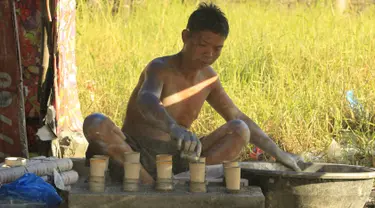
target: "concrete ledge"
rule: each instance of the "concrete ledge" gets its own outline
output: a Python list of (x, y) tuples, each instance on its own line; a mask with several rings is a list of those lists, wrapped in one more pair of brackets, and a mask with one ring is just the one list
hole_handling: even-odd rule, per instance
[(375, 208), (375, 189), (373, 189), (370, 195), (368, 200), (365, 205), (364, 208)]
[(114, 207), (141, 208), (151, 207), (156, 208), (192, 208), (190, 207), (199, 208), (235, 207), (238, 208), (264, 208), (265, 199), (259, 187), (250, 186), (242, 188), (239, 194), (229, 194), (225, 192), (225, 187), (219, 186), (207, 186), (208, 193), (189, 193), (189, 187), (185, 185), (176, 185), (174, 191), (165, 193), (156, 191), (150, 186), (141, 186), (139, 192), (129, 193), (131, 192), (123, 192), (121, 184), (112, 184), (107, 186), (105, 193), (92, 193), (88, 191), (88, 183), (80, 183), (73, 186), (69, 194), (69, 207), (72, 208), (103, 207), (107, 208)]

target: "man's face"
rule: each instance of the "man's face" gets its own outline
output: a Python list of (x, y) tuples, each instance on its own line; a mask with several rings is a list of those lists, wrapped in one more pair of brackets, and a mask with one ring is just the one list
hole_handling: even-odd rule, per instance
[(199, 68), (208, 66), (214, 63), (219, 57), (224, 44), (225, 38), (219, 34), (214, 33), (209, 31), (192, 32), (188, 31), (184, 31), (184, 35), (185, 51), (189, 55), (194, 66)]

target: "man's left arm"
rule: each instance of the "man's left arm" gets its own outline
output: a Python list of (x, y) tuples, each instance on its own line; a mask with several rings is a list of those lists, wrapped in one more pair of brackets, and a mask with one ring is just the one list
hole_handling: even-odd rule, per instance
[(290, 154), (285, 152), (281, 150), (271, 138), (265, 133), (262, 130), (255, 122), (242, 112), (238, 108), (233, 102), (225, 91), (221, 84), (219, 78), (213, 84), (209, 95), (207, 101), (227, 122), (235, 119), (239, 119), (245, 122), (248, 126), (251, 134), (250, 137), (250, 142), (277, 159), (277, 160), (294, 169), (299, 171), (300, 169), (297, 164), (294, 158)]

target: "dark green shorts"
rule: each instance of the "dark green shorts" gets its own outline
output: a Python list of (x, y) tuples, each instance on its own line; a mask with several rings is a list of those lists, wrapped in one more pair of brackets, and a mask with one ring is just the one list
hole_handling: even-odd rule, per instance
[(156, 166), (156, 155), (161, 154), (168, 154), (172, 155), (173, 161), (173, 169), (172, 167), (173, 174), (177, 174), (183, 172), (188, 171), (189, 163), (187, 159), (182, 159), (180, 156), (180, 151), (177, 150), (177, 142), (174, 140), (168, 142), (154, 139), (145, 137), (140, 137), (134, 138), (124, 133), (127, 138), (126, 141), (131, 147), (135, 151), (140, 152), (140, 159), (141, 163), (148, 173), (155, 179), (157, 175)]

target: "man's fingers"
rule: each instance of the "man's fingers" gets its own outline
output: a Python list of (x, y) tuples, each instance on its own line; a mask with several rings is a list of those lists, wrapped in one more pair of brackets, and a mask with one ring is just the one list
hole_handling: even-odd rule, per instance
[(202, 150), (202, 145), (199, 139), (197, 141), (197, 156), (200, 157)]
[(190, 155), (186, 158), (189, 160), (193, 162), (195, 162), (199, 160), (199, 156), (198, 158), (195, 153), (191, 154), (188, 154)]
[(182, 144), (183, 139), (179, 138), (177, 140), (177, 149), (180, 150), (181, 150)]
[(189, 132), (190, 139), (191, 143), (190, 145), (189, 152), (194, 153), (195, 153), (195, 148), (197, 144), (197, 139), (193, 133), (191, 132)]
[(191, 145), (191, 141), (189, 140), (185, 140), (184, 143), (184, 150), (185, 152), (189, 152), (190, 147)]
[(197, 145), (197, 141), (192, 141), (190, 146), (189, 151), (190, 152), (194, 153), (195, 151), (195, 149)]
[(187, 155), (183, 150), (180, 154), (180, 157), (183, 159), (187, 157)]

